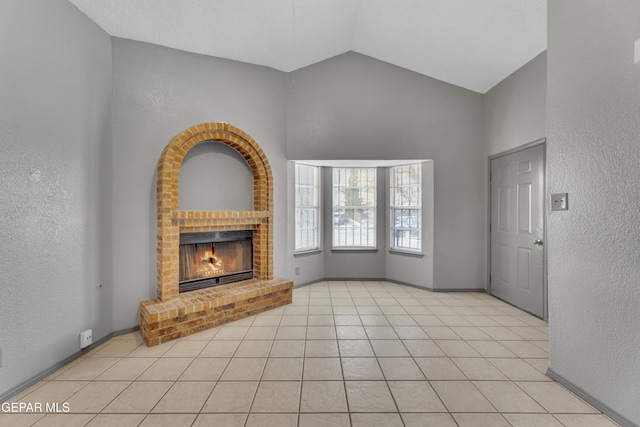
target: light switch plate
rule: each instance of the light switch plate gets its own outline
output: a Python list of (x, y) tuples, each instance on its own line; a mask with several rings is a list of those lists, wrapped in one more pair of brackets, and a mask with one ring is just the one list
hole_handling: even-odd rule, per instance
[(568, 193), (556, 193), (551, 195), (551, 211), (561, 211), (568, 210)]

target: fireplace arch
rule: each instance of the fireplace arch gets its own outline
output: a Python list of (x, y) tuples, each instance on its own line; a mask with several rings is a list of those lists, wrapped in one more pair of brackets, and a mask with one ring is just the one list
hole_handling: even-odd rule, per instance
[[(273, 185), (271, 168), (262, 149), (249, 135), (237, 128), (225, 123), (204, 123), (189, 128), (172, 139), (162, 152), (157, 169), (157, 265), (158, 269), (157, 288), (157, 298), (140, 301), (140, 331), (147, 345), (152, 346), (291, 303), (293, 281), (273, 277), (272, 225), (273, 221)], [(180, 210), (178, 205), (180, 168), (187, 152), (196, 145), (207, 141), (214, 141), (226, 144), (238, 151), (247, 162), (253, 176), (253, 211), (206, 211)], [(237, 281), (213, 287), (189, 289), (180, 294), (179, 271), (180, 236), (194, 234), (237, 235), (236, 231), (250, 231), (253, 257), (253, 267), (251, 277), (243, 276)], [(214, 266), (225, 263), (214, 262)]]
[[(253, 138), (243, 131), (229, 124), (212, 122), (199, 124), (189, 128), (172, 138), (161, 154), (157, 169), (157, 266), (158, 270), (157, 285), (157, 292), (159, 301), (169, 301), (179, 293), (178, 286), (179, 242), (180, 233), (237, 230), (252, 229), (254, 234), (254, 278), (261, 280), (273, 280), (272, 239), (273, 207), (273, 183), (271, 167), (263, 151)], [(180, 169), (185, 156), (193, 146), (209, 141), (214, 141), (228, 145), (240, 153), (246, 161), (253, 176), (253, 211), (191, 211), (179, 210), (178, 202)]]

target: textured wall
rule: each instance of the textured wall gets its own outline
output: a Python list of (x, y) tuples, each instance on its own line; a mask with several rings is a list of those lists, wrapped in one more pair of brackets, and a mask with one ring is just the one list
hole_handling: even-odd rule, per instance
[(111, 40), (103, 31), (67, 1), (5, 0), (0, 3), (0, 178), (0, 346), (3, 356), (0, 372), (0, 395), (80, 350), (79, 332), (92, 327), (94, 341), (112, 332), (112, 311), (110, 281), (110, 191), (111, 157), (110, 152)]
[(550, 366), (552, 370), (634, 423), (640, 426), (640, 203), (640, 63), (634, 61), (634, 44), (640, 36), (640, 2), (633, 0), (618, 0), (613, 8), (608, 2), (565, 0), (549, 2), (548, 43), (548, 192), (569, 192), (569, 211), (551, 212), (548, 217), (548, 266), (549, 270)]
[(179, 183), (180, 188), (179, 199), (179, 210), (204, 210), (249, 211), (253, 210), (253, 175), (245, 159), (233, 148), (218, 142), (207, 142), (196, 145), (185, 156), (181, 167)]
[[(531, 142), (544, 138), (546, 134), (546, 101), (547, 79), (547, 55), (545, 51), (530, 61), (494, 87), (484, 95), (484, 137), (485, 155), (484, 190), (485, 198), (484, 224), (488, 224), (489, 201), (488, 176), (488, 158)], [(483, 279), (485, 288), (487, 289), (488, 265), (485, 261)], [(488, 242), (484, 247), (484, 259), (488, 259)], [(485, 229), (485, 243), (489, 237), (487, 226)]]
[[(286, 163), (285, 159), (286, 135), (286, 100), (288, 77), (284, 73), (257, 66), (178, 51), (149, 44), (113, 38), (113, 170), (113, 211), (114, 277), (114, 330), (129, 328), (138, 324), (138, 301), (156, 296), (156, 261), (155, 170), (160, 154), (171, 138), (191, 126), (205, 122), (227, 122), (247, 132), (263, 149), (273, 169), (275, 222), (274, 227), (274, 271), (277, 276), (286, 276)], [(209, 196), (213, 198), (227, 190), (223, 186), (211, 189)]]
[(481, 288), (484, 261), (482, 257), (483, 229), (483, 188), (482, 95), (426, 77), (356, 53), (350, 52), (292, 73), (288, 110), (287, 155), (288, 159), (434, 159), (434, 288), (443, 289)]
[(546, 136), (546, 89), (547, 55), (545, 51), (527, 63), (493, 88), (484, 95), (484, 138), (486, 155), (491, 156), (542, 138)]

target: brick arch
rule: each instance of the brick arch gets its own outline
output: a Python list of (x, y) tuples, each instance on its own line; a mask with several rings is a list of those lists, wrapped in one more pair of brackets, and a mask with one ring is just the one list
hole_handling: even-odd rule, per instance
[[(172, 138), (161, 154), (157, 169), (157, 266), (158, 270), (157, 285), (157, 293), (159, 301), (168, 301), (177, 296), (179, 292), (179, 276), (178, 272), (179, 256), (179, 238), (181, 232), (201, 232), (249, 229), (253, 230), (254, 278), (261, 280), (273, 280), (272, 240), (273, 206), (273, 187), (272, 172), (266, 156), (256, 141), (243, 131), (227, 123), (203, 123), (189, 128)], [(245, 158), (253, 176), (253, 211), (182, 211), (178, 209), (180, 169), (185, 156), (192, 147), (205, 141), (213, 141), (225, 144), (235, 149)]]
[(178, 210), (178, 188), (180, 169), (185, 156), (190, 149), (202, 142), (214, 140), (225, 144), (233, 148), (241, 154), (247, 162), (253, 175), (254, 193), (254, 211), (272, 211), (272, 172), (268, 161), (264, 153), (255, 140), (241, 130), (227, 123), (203, 123), (189, 128), (174, 137), (164, 149), (158, 162), (157, 175), (158, 196), (157, 205), (159, 214)]

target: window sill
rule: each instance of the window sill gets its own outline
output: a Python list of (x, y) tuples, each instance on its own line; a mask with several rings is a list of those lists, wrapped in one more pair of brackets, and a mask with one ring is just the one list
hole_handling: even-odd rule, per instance
[(378, 252), (378, 248), (356, 247), (341, 247), (337, 248), (331, 248), (331, 252), (334, 253), (348, 252), (353, 253), (374, 253)]
[(318, 254), (322, 252), (322, 249), (318, 248), (317, 249), (313, 249), (296, 252), (294, 252), (293, 256), (296, 257), (302, 257), (304, 256)]
[(424, 253), (420, 252), (410, 251), (408, 250), (396, 249), (391, 248), (387, 251), (391, 254), (397, 255), (414, 257), (418, 258), (422, 258), (424, 257)]

